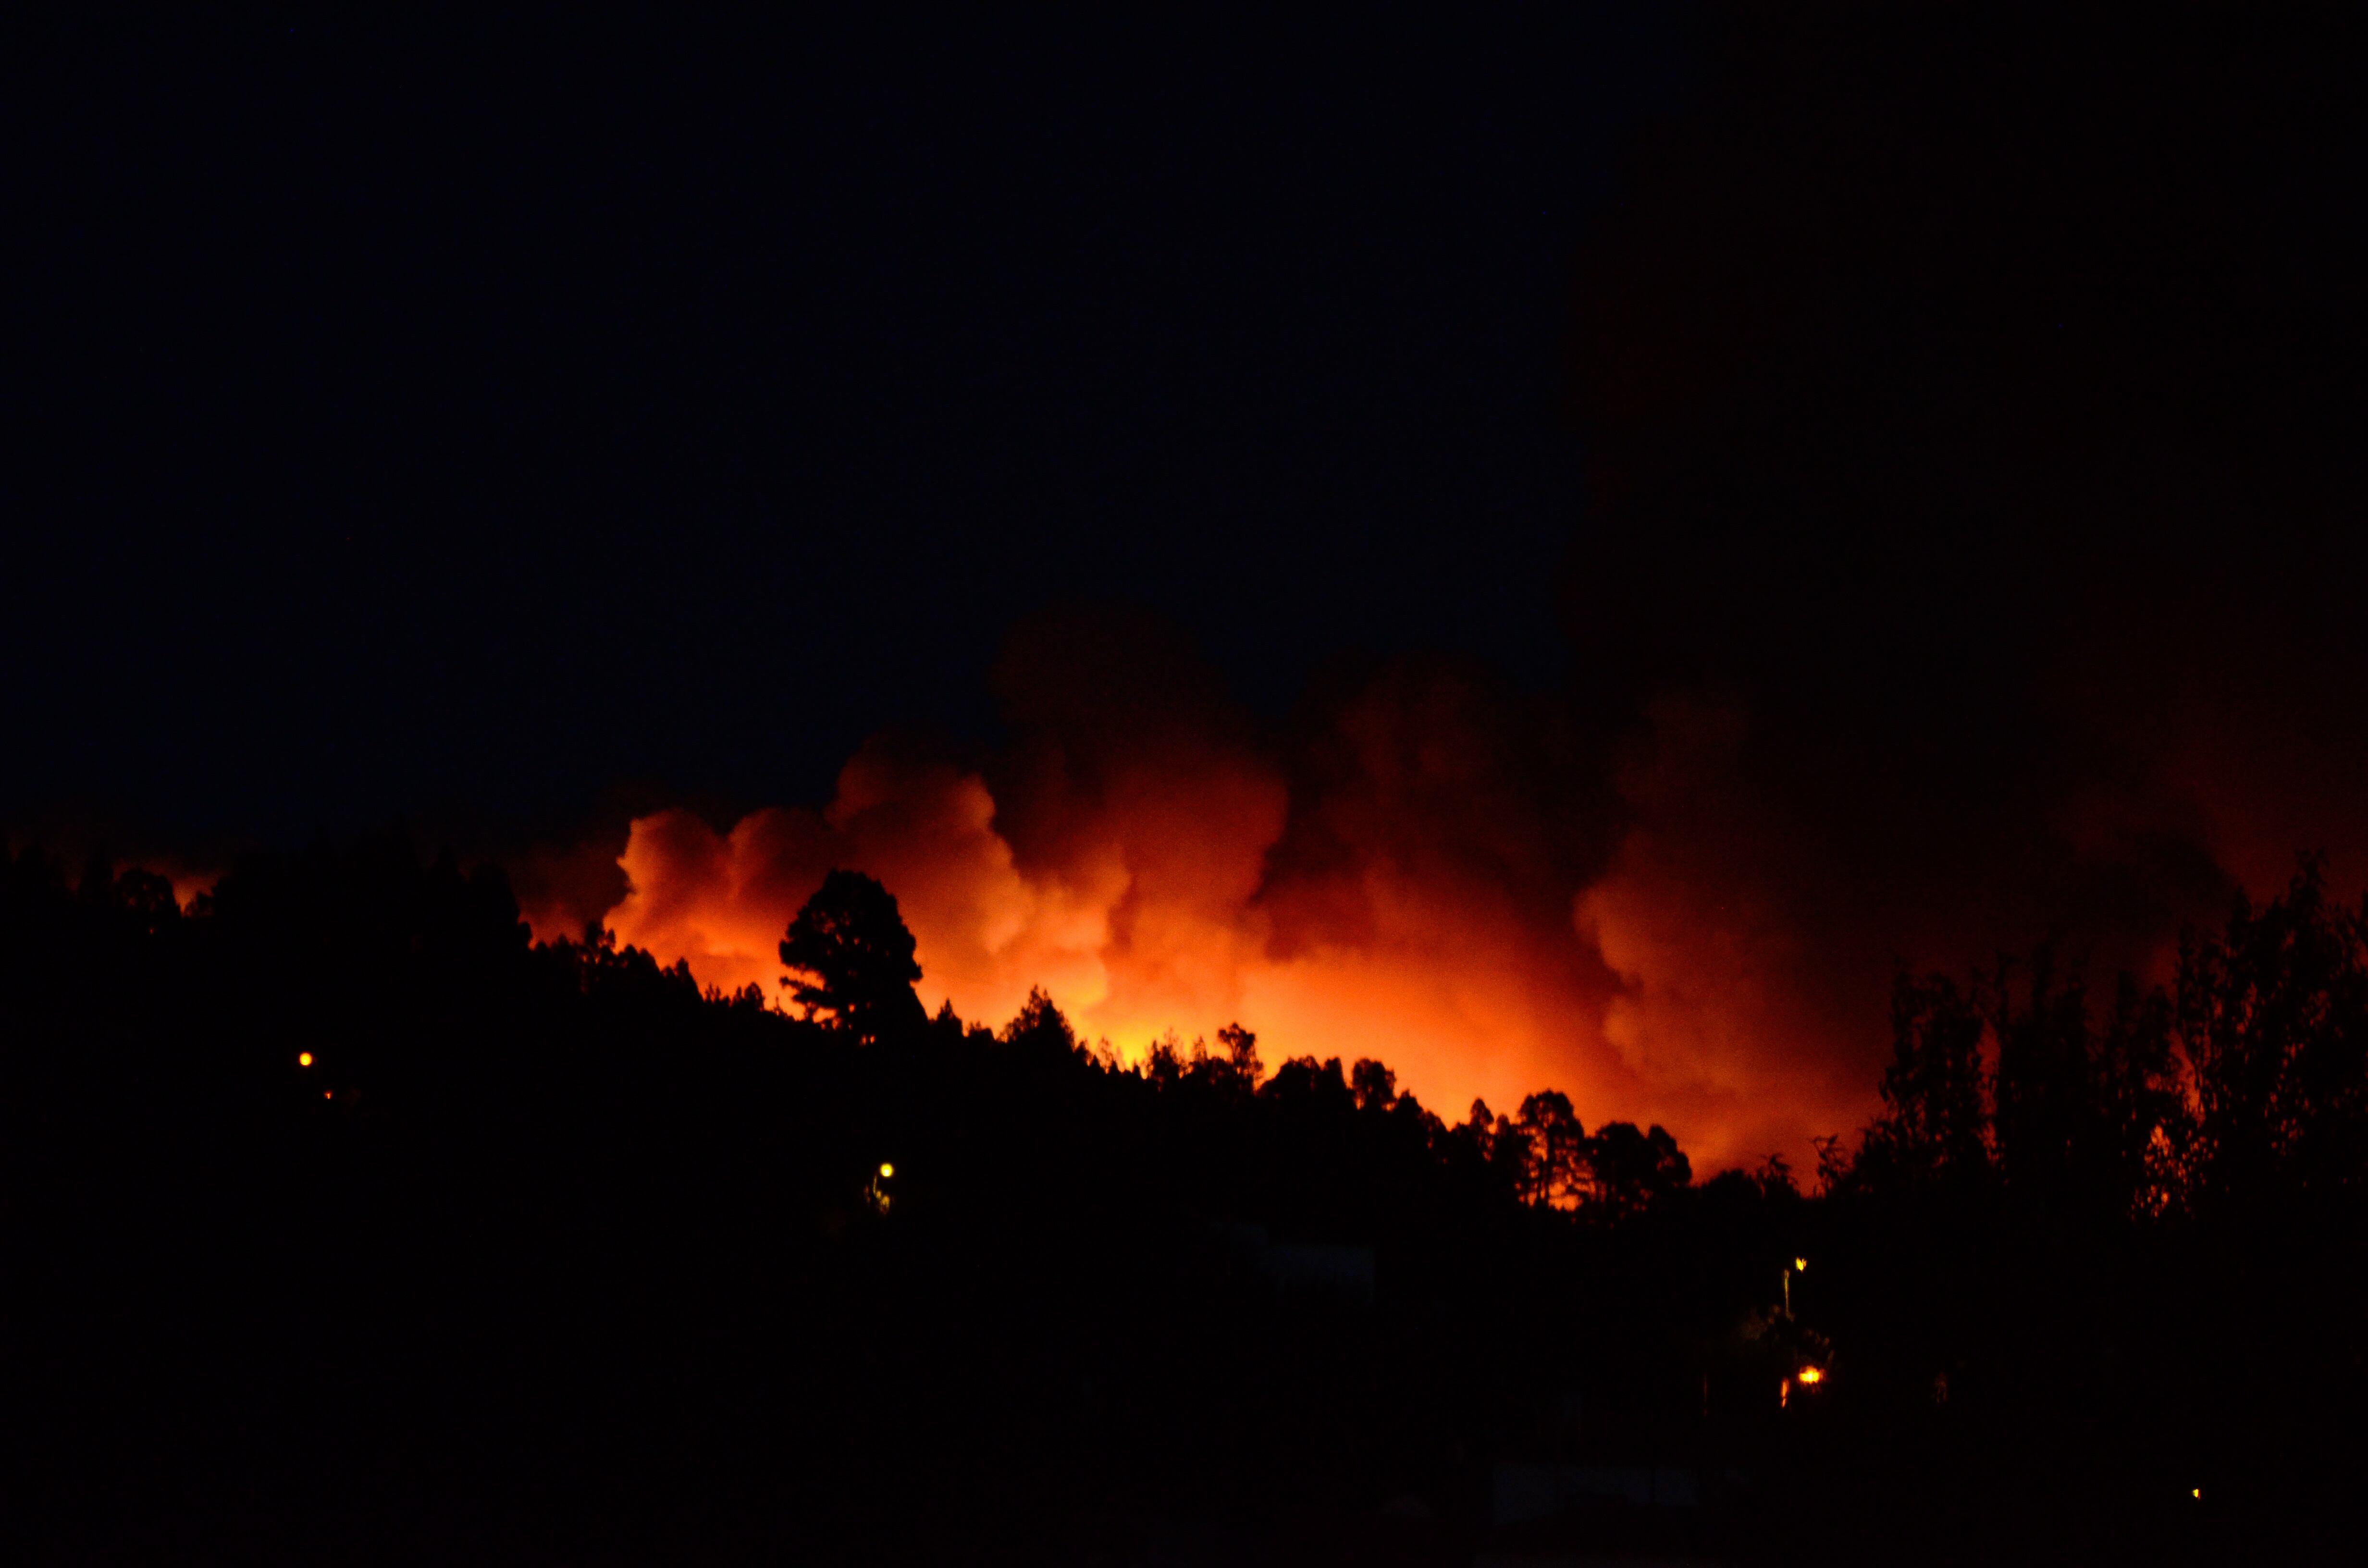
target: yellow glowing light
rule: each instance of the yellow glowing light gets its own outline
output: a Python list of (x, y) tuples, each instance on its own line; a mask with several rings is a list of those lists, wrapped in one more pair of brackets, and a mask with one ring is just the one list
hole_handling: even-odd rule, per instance
[(1813, 1366), (1801, 1369), (1798, 1374), (1798, 1381), (1805, 1386), (1817, 1384), (1822, 1381), (1823, 1374), (1821, 1369)]
[(2196, 1499), (2200, 1500), (2201, 1493), (2200, 1488), (2192, 1489), (2192, 1496)]
[(894, 1174), (894, 1168), (892, 1163), (882, 1163), (879, 1167), (879, 1176), (882, 1178), (892, 1178)]
[(298, 1061), (300, 1067), (310, 1067), (313, 1062), (313, 1055), (309, 1051), (299, 1052)]
[(1794, 1272), (1805, 1272), (1806, 1263), (1804, 1257), (1796, 1257), (1793, 1261)]

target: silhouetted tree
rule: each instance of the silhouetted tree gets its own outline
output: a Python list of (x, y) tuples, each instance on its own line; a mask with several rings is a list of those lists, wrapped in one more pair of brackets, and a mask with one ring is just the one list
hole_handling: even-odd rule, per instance
[(1486, 1152), (1489, 1165), (1500, 1187), (1525, 1202), (1532, 1200), (1537, 1165), (1537, 1155), (1531, 1131), (1513, 1116), (1490, 1116), (1484, 1102), (1474, 1100), (1474, 1125)]
[(1325, 1111), (1352, 1109), (1355, 1102), (1338, 1058), (1316, 1059), (1309, 1055), (1286, 1060), (1260, 1092), (1276, 1106), (1290, 1108), (1319, 1108)]
[(1819, 1197), (1837, 1193), (1848, 1179), (1851, 1163), (1851, 1153), (1843, 1136), (1837, 1134), (1813, 1136), (1811, 1141), (1816, 1155), (1816, 1189)]
[(1359, 1059), (1351, 1068), (1349, 1079), (1350, 1086), (1360, 1109), (1387, 1110), (1396, 1097), (1395, 1074), (1383, 1063), (1372, 1059)]
[(1083, 1054), (1072, 1024), (1042, 988), (1032, 988), (1019, 1012), (1005, 1027), (998, 1036), (1000, 1043), (1019, 1057), (1050, 1062), (1065, 1062)]
[[(1436, 1147), (1448, 1171), (1463, 1192), (1514, 1194), (1518, 1189), (1516, 1162), (1510, 1157), (1499, 1159), (1497, 1142), (1498, 1121), (1484, 1099), (1474, 1098), (1463, 1123), (1442, 1129)], [(1505, 1125), (1510, 1133), (1509, 1120)]]
[(868, 1042), (921, 1025), (925, 1016), (913, 986), (921, 977), (914, 938), (902, 919), (895, 899), (874, 879), (856, 871), (834, 869), (793, 919), (779, 949), (781, 963), (812, 978), (784, 981), (810, 1017), (832, 1023)]
[(2098, 1103), (2090, 1071), (2090, 1023), (2084, 989), (2078, 978), (2061, 972), (2052, 946), (2042, 944), (2031, 957), (2019, 1006), (2010, 965), (2002, 959), (1987, 989), (1997, 1048), (1993, 1119), (1994, 1141), (2000, 1175), (2009, 1187), (2037, 1196), (2060, 1197), (2076, 1183), (2097, 1144)]
[(2200, 1197), (2252, 1201), (2295, 1190), (2328, 1193), (2358, 1186), (2368, 1172), (2368, 956), (2363, 955), (2368, 912), (2340, 909), (2327, 897), (2322, 863), (2306, 858), (2283, 895), (2258, 908), (2241, 897), (2223, 931), (2190, 937), (2182, 945), (2177, 984), (2176, 1024), (2179, 1040), (2194, 1070), (2197, 1107), (2192, 1174)]
[(1263, 1075), (1262, 1065), (1258, 1052), (1256, 1034), (1235, 1022), (1221, 1027), (1217, 1032), (1218, 1040), (1240, 1084), (1251, 1091), (1257, 1090)]
[(1174, 1087), (1182, 1081), (1188, 1070), (1188, 1063), (1180, 1049), (1180, 1042), (1172, 1028), (1149, 1046), (1142, 1070), (1144, 1077), (1156, 1088), (1164, 1091)]
[(1896, 981), (1892, 1004), (1893, 1057), (1880, 1083), (1884, 1112), (1868, 1131), (1856, 1165), (1861, 1178), (1873, 1186), (1961, 1184), (1978, 1178), (1988, 1169), (1988, 1113), (1987, 1075), (1980, 1054), (1985, 1023), (1977, 1004), (1943, 975), (1918, 980), (1903, 971)]
[(1528, 1157), (1521, 1193), (1529, 1202), (1565, 1207), (1574, 1206), (1588, 1194), (1589, 1176), (1586, 1133), (1566, 1095), (1551, 1089), (1525, 1096), (1515, 1121)]
[(1685, 1189), (1691, 1182), (1691, 1164), (1671, 1135), (1656, 1123), (1643, 1133), (1631, 1122), (1604, 1123), (1586, 1143), (1586, 1164), (1591, 1177), (1591, 1195), (1608, 1218), (1622, 1219), (1640, 1213), (1669, 1194)]
[(1177, 1074), (1229, 1097), (1241, 1098), (1256, 1095), (1261, 1073), (1254, 1034), (1235, 1023), (1222, 1027), (1217, 1034), (1223, 1053), (1212, 1054), (1203, 1040), (1196, 1037), (1188, 1060), (1177, 1055), (1172, 1030), (1154, 1050), (1149, 1066), (1155, 1081)]

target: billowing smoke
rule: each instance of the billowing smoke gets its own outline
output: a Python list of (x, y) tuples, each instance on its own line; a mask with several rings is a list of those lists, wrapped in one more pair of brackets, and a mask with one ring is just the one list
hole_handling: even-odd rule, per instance
[(780, 993), (777, 946), (791, 915), (834, 865), (865, 869), (894, 892), (919, 941), (923, 1000), (987, 1022), (1010, 1017), (1033, 985), (1044, 986), (1088, 1035), (1135, 1057), (1170, 1030), (1187, 1041), (1236, 1019), (1259, 1033), (1267, 1055), (1379, 1056), (1427, 1103), (1455, 1119), (1477, 1096), (1504, 1110), (1541, 1086), (1566, 1088), (1587, 1119), (1662, 1120), (1710, 1165), (1805, 1150), (1808, 1137), (1865, 1118), (1881, 997), (1820, 995), (1796, 909), (1775, 890), (1734, 885), (1727, 844), (1764, 834), (1725, 775), (1744, 721), (1713, 706), (1671, 701), (1608, 784), (1560, 704), (1505, 694), (1474, 673), (1406, 663), (1308, 708), (1283, 734), (1257, 734), (1181, 642), (1144, 625), (1070, 616), (1023, 630), (996, 677), (1017, 738), (996, 755), (964, 764), (882, 738), (850, 758), (826, 807), (763, 809), (723, 828), (678, 808), (634, 818), (619, 860), (628, 889), (611, 909), (547, 894), (528, 914), (545, 937), (601, 916), (624, 940), (689, 962), (704, 983)]
[[(1894, 966), (1962, 968), (2043, 937), (2060, 937), (2103, 978), (2119, 966), (2160, 977), (2182, 920), (2212, 917), (2236, 885), (2274, 888), (2308, 836), (2253, 864), (2221, 797), (2249, 786), (2170, 734), (2138, 767), (2071, 772), (2055, 788), (1996, 799), (1898, 789), (1892, 743), (1832, 749), (1770, 729), (1738, 698), (1665, 691), (1608, 748), (1589, 739), (1565, 699), (1514, 695), (1471, 671), (1406, 661), (1310, 702), (1287, 726), (1262, 732), (1226, 703), (1190, 647), (1152, 624), (1072, 614), (1023, 628), (996, 675), (1013, 739), (984, 757), (876, 737), (847, 763), (826, 806), (766, 808), (723, 825), (677, 807), (633, 818), (625, 842), (579, 852), (621, 869), (623, 894), (529, 896), (528, 915), (545, 937), (593, 917), (715, 986), (780, 992), (777, 947), (792, 915), (835, 865), (872, 873), (894, 893), (919, 942), (922, 1000), (992, 1024), (1042, 985), (1081, 1028), (1133, 1059), (1171, 1030), (1186, 1042), (1235, 1020), (1258, 1032), (1265, 1055), (1376, 1056), (1451, 1119), (1479, 1096), (1501, 1111), (1539, 1087), (1565, 1088), (1585, 1119), (1663, 1122), (1708, 1170), (1782, 1153), (1801, 1166), (1814, 1134), (1851, 1131), (1873, 1115)], [(2325, 802), (2279, 817), (2276, 829), (2305, 835), (2334, 822)]]
[[(1576, 271), (1572, 382), (1591, 473), (1561, 579), (1572, 676), (1549, 698), (1422, 660), (1323, 687), (1286, 725), (1261, 727), (1227, 705), (1192, 652), (1142, 623), (1060, 616), (1022, 629), (996, 676), (1013, 740), (985, 757), (874, 742), (848, 763), (830, 803), (713, 824), (680, 810), (639, 817), (622, 848), (623, 898), (546, 899), (538, 930), (595, 915), (717, 984), (767, 983), (787, 919), (833, 864), (872, 871), (897, 894), (919, 939), (926, 998), (992, 1022), (1037, 984), (1122, 1051), (1240, 1019), (1268, 1054), (1377, 1055), (1442, 1114), (1559, 1085), (1588, 1120), (1663, 1121), (1708, 1170), (1852, 1130), (1872, 1114), (1894, 966), (1963, 968), (2053, 937), (2100, 983), (2121, 967), (2163, 978), (2180, 926), (2282, 884), (2298, 850), (2328, 849), (2340, 888), (2368, 870), (2368, 645), (2364, 639), (2358, 241), (2338, 212), (2348, 54), (2299, 37), (2050, 27), (2045, 49), (1987, 10), (1905, 8), (1836, 27), (1784, 8), (1731, 7), (1696, 108), (1652, 134)], [(545, 885), (595, 888), (619, 858), (610, 845)]]

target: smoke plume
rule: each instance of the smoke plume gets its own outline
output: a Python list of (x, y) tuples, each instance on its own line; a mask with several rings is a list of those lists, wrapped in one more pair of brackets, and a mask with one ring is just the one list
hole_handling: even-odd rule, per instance
[(623, 899), (543, 899), (538, 931), (597, 916), (716, 985), (774, 984), (780, 933), (831, 865), (868, 870), (896, 893), (919, 940), (925, 999), (992, 1022), (1042, 983), (1082, 1027), (1127, 1052), (1239, 1019), (1281, 1055), (1377, 1055), (1443, 1115), (1561, 1086), (1587, 1120), (1662, 1121), (1706, 1169), (1786, 1153), (1871, 1116), (1894, 966), (1962, 968), (2052, 936), (2100, 982), (2118, 968), (2161, 979), (2180, 927), (2282, 884), (2298, 850), (2329, 849), (2340, 885), (2368, 868), (2368, 642), (2363, 642), (2358, 242), (2329, 222), (2352, 51), (2280, 28), (2222, 38), (2214, 24), (2028, 26), (1979, 8), (1832, 17), (1747, 6), (1723, 10), (1700, 103), (1643, 141), (1624, 191), (1576, 267), (1572, 386), (1591, 472), (1561, 580), (1572, 677), (1550, 697), (1513, 691), (1475, 671), (1414, 658), (1320, 687), (1285, 723), (1263, 726), (1230, 706), (1190, 646), (1144, 621), (1068, 613), (1021, 629), (996, 676), (1010, 741), (981, 756), (875, 740), (847, 763), (831, 801), (718, 823), (662, 810), (544, 883), (590, 889), (622, 865)]

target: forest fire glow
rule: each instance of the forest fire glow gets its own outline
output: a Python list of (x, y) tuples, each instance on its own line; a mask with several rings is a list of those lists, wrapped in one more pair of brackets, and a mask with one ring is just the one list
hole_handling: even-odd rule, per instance
[(1702, 795), (1668, 783), (1732, 741), (1729, 719), (1673, 708), (1622, 776), (1630, 827), (1617, 832), (1538, 782), (1523, 719), (1467, 682), (1417, 672), (1384, 676), (1343, 707), (1312, 745), (1320, 773), (1244, 739), (1220, 704), (1077, 698), (1062, 684), (1087, 659), (1059, 661), (1060, 675), (1008, 678), (1006, 696), (1030, 724), (1019, 744), (980, 767), (912, 757), (875, 742), (848, 762), (826, 809), (759, 809), (722, 828), (682, 808), (635, 817), (615, 858), (628, 891), (606, 907), (523, 892), (538, 937), (571, 936), (594, 917), (666, 963), (684, 959), (701, 983), (781, 998), (777, 949), (791, 917), (833, 866), (866, 871), (889, 888), (918, 941), (924, 1005), (997, 1025), (1042, 985), (1090, 1040), (1138, 1062), (1164, 1038), (1184, 1048), (1236, 1020), (1256, 1032), (1269, 1065), (1294, 1055), (1380, 1058), (1434, 1111), (1458, 1121), (1476, 1097), (1505, 1112), (1540, 1088), (1564, 1088), (1586, 1120), (1658, 1121), (1678, 1134), (1704, 1172), (1782, 1151), (1804, 1166), (1811, 1135), (1856, 1126), (1869, 1112), (1867, 1061), (1880, 1045), (1879, 998), (1845, 1027), (1790, 984), (1793, 941), (1760, 894), (1715, 882), (1694, 822)]
[(540, 937), (577, 934), (590, 919), (710, 985), (782, 997), (777, 949), (791, 918), (834, 866), (871, 874), (894, 894), (918, 943), (923, 1003), (995, 1026), (1041, 985), (1080, 1030), (1133, 1062), (1170, 1037), (1182, 1049), (1235, 1021), (1258, 1034), (1263, 1059), (1377, 1057), (1434, 1112), (1460, 1120), (1476, 1096), (1501, 1113), (1541, 1088), (1564, 1089), (1584, 1121), (1658, 1122), (1679, 1136), (1704, 1173), (1779, 1154), (1805, 1175), (1819, 1134), (1851, 1134), (1873, 1117), (1894, 966), (1946, 964), (2020, 940), (2049, 901), (2087, 899), (2106, 915), (2087, 931), (2100, 976), (2123, 966), (2159, 981), (2181, 919), (2206, 916), (2238, 879), (2207, 832), (2181, 881), (2147, 881), (2151, 839), (2111, 827), (2139, 807), (2076, 798), (2066, 841), (2024, 858), (1955, 856), (1940, 838), (1915, 867), (1856, 841), (1851, 814), (1767, 775), (1749, 715), (1733, 703), (1666, 691), (1616, 743), (1589, 753), (1566, 714), (1438, 667), (1391, 666), (1281, 736), (1257, 733), (1189, 649), (1141, 646), (1091, 621), (1042, 624), (1017, 637), (996, 681), (1018, 738), (996, 752), (962, 758), (876, 738), (847, 762), (825, 808), (766, 807), (725, 824), (677, 807), (639, 814), (615, 837), (579, 846), (565, 876), (524, 879), (520, 902)]

